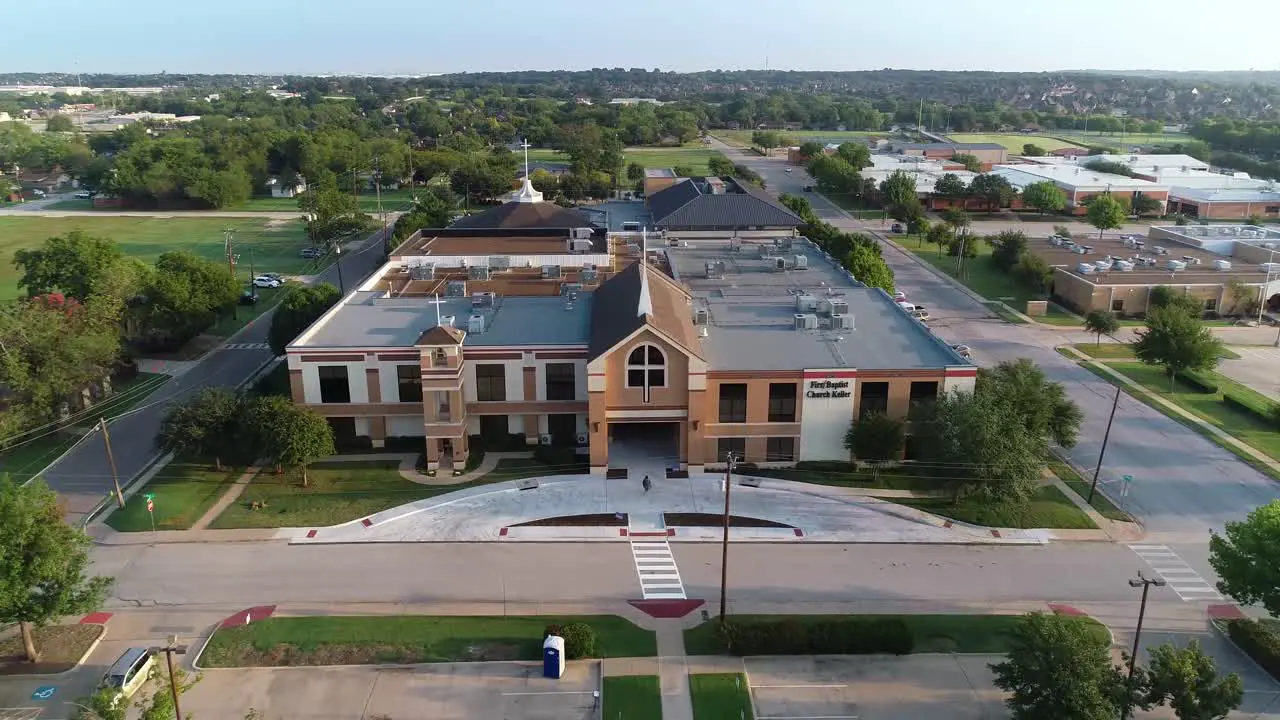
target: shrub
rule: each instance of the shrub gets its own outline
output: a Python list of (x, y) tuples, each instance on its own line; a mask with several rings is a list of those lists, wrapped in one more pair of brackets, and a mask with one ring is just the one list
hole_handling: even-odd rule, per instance
[(372, 437), (359, 435), (351, 436), (334, 435), (334, 442), (336, 449), (340, 452), (365, 452), (372, 449)]
[(1202, 393), (1211, 394), (1215, 394), (1219, 391), (1219, 387), (1216, 382), (1202, 374), (1195, 371), (1187, 370), (1178, 372), (1175, 376), (1178, 380)]
[(421, 451), (425, 442), (424, 436), (388, 436), (385, 438), (384, 449), (405, 452)]
[(596, 656), (596, 633), (593, 627), (584, 623), (572, 623), (562, 627), (561, 636), (565, 641), (565, 651), (566, 659), (577, 659)]
[(1258, 402), (1251, 398), (1247, 398), (1226, 393), (1223, 398), (1223, 404), (1230, 408), (1250, 416), (1262, 423), (1273, 426), (1280, 427), (1280, 406), (1269, 402), (1265, 404)]
[(534, 451), (534, 459), (540, 463), (558, 471), (568, 472), (571, 467), (580, 464), (575, 448), (562, 446), (554, 446), (538, 445)]
[(740, 462), (734, 464), (734, 470), (735, 474), (751, 474), (757, 472), (759, 468), (757, 464), (752, 462)]
[(736, 655), (867, 654), (909, 654), (914, 647), (914, 636), (903, 619), (892, 617), (851, 617), (804, 623), (791, 619), (772, 621), (735, 621), (731, 619), (717, 626), (717, 636), (726, 651)]
[(806, 470), (818, 472), (846, 472), (851, 473), (856, 471), (856, 467), (853, 462), (843, 461), (800, 461), (795, 464), (796, 470)]
[(1280, 638), (1263, 624), (1255, 620), (1246, 619), (1229, 621), (1227, 625), (1228, 634), (1234, 643), (1238, 646), (1273, 678), (1280, 679)]

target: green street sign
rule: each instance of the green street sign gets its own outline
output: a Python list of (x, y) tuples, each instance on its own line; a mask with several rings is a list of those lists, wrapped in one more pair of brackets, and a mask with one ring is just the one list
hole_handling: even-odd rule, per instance
[(144, 498), (149, 501), (154, 500), (155, 495), (152, 493), (146, 493), (145, 495), (144, 493)]
[(1123, 478), (1124, 483), (1128, 484), (1132, 482), (1134, 478), (1133, 477), (1132, 475), (1124, 475)]

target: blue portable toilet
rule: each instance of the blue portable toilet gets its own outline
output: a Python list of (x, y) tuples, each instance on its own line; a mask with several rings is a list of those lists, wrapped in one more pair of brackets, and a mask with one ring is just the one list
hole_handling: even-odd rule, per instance
[(543, 654), (544, 678), (559, 679), (563, 676), (565, 668), (565, 643), (563, 637), (549, 634), (544, 641)]

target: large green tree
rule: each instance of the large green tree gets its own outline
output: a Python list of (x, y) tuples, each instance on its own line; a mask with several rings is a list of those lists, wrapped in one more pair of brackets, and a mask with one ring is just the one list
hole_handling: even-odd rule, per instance
[(1095, 345), (1100, 345), (1100, 335), (1105, 334), (1112, 335), (1118, 331), (1120, 326), (1115, 313), (1108, 310), (1092, 310), (1085, 317), (1083, 325), (1086, 330), (1095, 333), (1096, 339)]
[(1069, 398), (1063, 384), (1049, 380), (1040, 367), (1026, 357), (1013, 361), (1004, 361), (991, 368), (979, 368), (976, 389), (979, 394), (996, 394), (1005, 398), (1020, 420), (1033, 435), (1050, 440), (1066, 449), (1075, 445), (1083, 415), (1077, 404)]
[(856, 171), (871, 166), (870, 152), (869, 148), (866, 144), (859, 142), (848, 142), (839, 145), (836, 150), (837, 156), (844, 160), (855, 168)]
[(18, 623), (27, 661), (36, 662), (41, 658), (32, 629), (45, 626), (67, 615), (94, 611), (103, 602), (112, 584), (109, 577), (87, 575), (88, 551), (92, 541), (83, 531), (64, 522), (56, 494), (38, 479), (20, 487), (4, 475), (0, 477), (0, 624)]
[(245, 459), (243, 452), (243, 441), (240, 425), (244, 418), (246, 401), (242, 395), (223, 388), (210, 388), (204, 389), (186, 401), (171, 407), (165, 415), (156, 438), (156, 446), (163, 451), (190, 455), (212, 461), (217, 470), (223, 470), (223, 460), (228, 458)]
[(333, 430), (327, 420), (308, 408), (295, 405), (289, 397), (267, 396), (252, 400), (246, 414), (245, 424), (254, 439), (253, 446), (259, 455), (278, 467), (300, 468), (303, 486), (309, 484), (305, 467), (313, 461), (336, 453)]
[(1028, 242), (1024, 232), (1013, 230), (1005, 230), (993, 236), (986, 236), (985, 241), (992, 246), (991, 262), (1004, 272), (1010, 272), (1027, 253)]
[(1086, 216), (1089, 223), (1099, 230), (1099, 238), (1101, 238), (1104, 231), (1122, 227), (1127, 217), (1125, 205), (1109, 194), (1101, 194), (1091, 197), (1087, 204)]
[(17, 284), (31, 296), (55, 292), (83, 301), (102, 286), (106, 277), (113, 272), (124, 255), (116, 243), (109, 238), (93, 236), (78, 230), (72, 230), (65, 235), (50, 237), (38, 248), (20, 249), (14, 254), (13, 263), (21, 273)]
[(1133, 195), (1129, 202), (1129, 209), (1132, 214), (1136, 216), (1153, 215), (1163, 214), (1165, 208), (1165, 204), (1159, 200), (1149, 195), (1138, 192)]
[(952, 173), (946, 173), (936, 181), (934, 188), (934, 195), (948, 199), (957, 200), (962, 199), (966, 197), (968, 193), (968, 186), (956, 175)]
[(273, 316), (268, 334), (268, 343), (276, 355), (284, 355), (286, 346), (322, 315), (342, 297), (338, 288), (328, 283), (321, 283), (313, 286), (292, 288), (280, 303)]
[(844, 266), (853, 276), (856, 280), (869, 287), (876, 287), (881, 288), (890, 293), (894, 293), (894, 274), (882, 257), (871, 248), (861, 244), (855, 244), (845, 258)]
[(1027, 184), (1022, 190), (1022, 197), (1025, 204), (1044, 213), (1052, 213), (1059, 212), (1065, 207), (1067, 199), (1065, 191), (1053, 182), (1048, 180)]
[(1213, 659), (1204, 653), (1197, 640), (1193, 639), (1186, 647), (1180, 648), (1166, 644), (1153, 649), (1145, 674), (1146, 685), (1141, 692), (1143, 706), (1169, 705), (1179, 720), (1222, 720), (1242, 703), (1244, 695), (1243, 681), (1235, 672), (1220, 677)]
[(1172, 393), (1177, 373), (1188, 370), (1204, 370), (1214, 368), (1222, 354), (1223, 345), (1199, 319), (1176, 307), (1158, 307), (1150, 310), (1147, 315), (1145, 329), (1138, 331), (1133, 347), (1135, 356), (1144, 363), (1163, 367), (1169, 379)]
[(306, 220), (308, 232), (313, 244), (321, 244), (341, 235), (351, 232), (367, 221), (367, 217), (360, 211), (358, 198), (340, 189), (334, 181), (312, 184), (306, 191), (297, 197), (298, 208), (303, 211)]
[(1220, 579), (1216, 587), (1223, 594), (1244, 605), (1260, 605), (1272, 615), (1280, 615), (1280, 567), (1275, 560), (1280, 554), (1280, 500), (1275, 500), (1254, 510), (1242, 521), (1226, 521), (1222, 533), (1211, 532), (1209, 562)]
[(1044, 439), (1028, 428), (1010, 393), (993, 393), (950, 391), (941, 394), (934, 405), (931, 417), (918, 419), (919, 427), (916, 434), (920, 441), (922, 458), (953, 479), (954, 496), (958, 500), (970, 494), (991, 502), (1016, 504), (1026, 501), (1037, 487), (1046, 446)]
[(894, 172), (880, 184), (879, 191), (885, 206), (891, 210), (905, 208), (914, 203), (919, 204), (917, 187), (915, 178), (910, 174), (900, 170)]
[(456, 211), (456, 206), (435, 193), (428, 192), (421, 195), (408, 212), (400, 216), (395, 223), (392, 236), (397, 241), (402, 241), (418, 230), (425, 228), (443, 228), (448, 226)]
[(850, 425), (844, 437), (844, 445), (856, 459), (878, 462), (899, 459), (905, 440), (905, 427), (903, 421), (877, 412), (869, 412)]
[(1109, 640), (1075, 618), (1033, 612), (1019, 622), (1011, 632), (1009, 653), (1004, 661), (990, 665), (996, 687), (1010, 694), (1006, 700), (1012, 720), (1115, 720), (1121, 710), (1125, 681), (1120, 669), (1111, 662)]
[(970, 184), (969, 192), (972, 197), (979, 199), (986, 205), (988, 212), (993, 212), (1009, 206), (1018, 192), (1004, 176), (988, 173), (983, 173), (974, 178)]
[(190, 251), (180, 250), (163, 253), (158, 259), (145, 291), (146, 302), (142, 310), (149, 328), (155, 331), (185, 341), (213, 323), (219, 314), (236, 303), (241, 293), (240, 284), (225, 264), (203, 258)]

